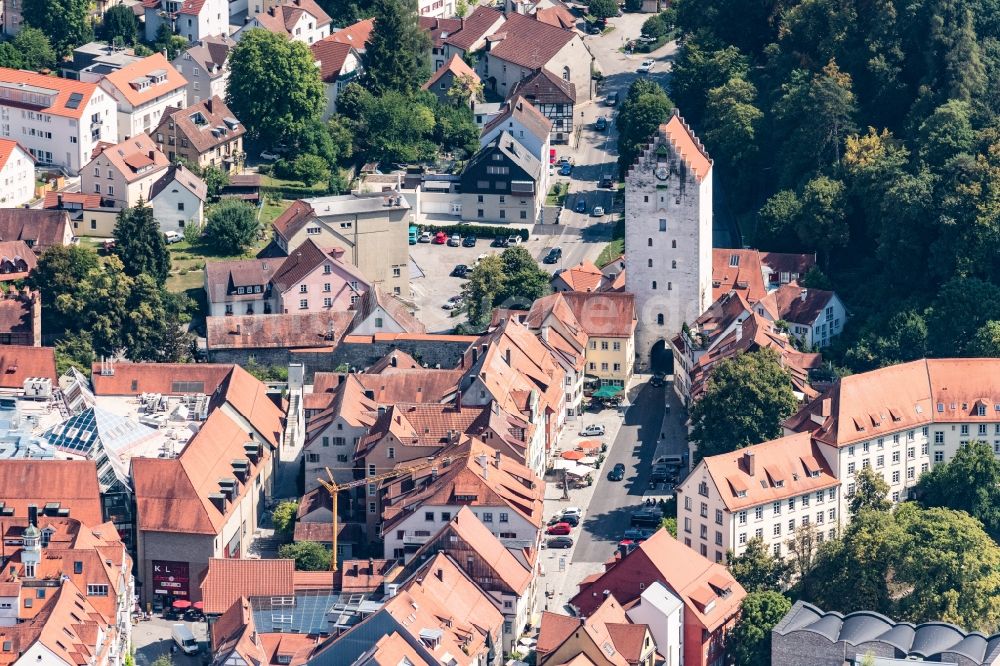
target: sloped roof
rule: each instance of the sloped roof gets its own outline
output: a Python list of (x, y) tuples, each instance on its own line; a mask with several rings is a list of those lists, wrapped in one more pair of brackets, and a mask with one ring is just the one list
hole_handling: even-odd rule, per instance
[(18, 345), (0, 345), (0, 387), (11, 389), (22, 389), (26, 379), (39, 377), (52, 379), (54, 387), (58, 381), (58, 375), (56, 371), (55, 350), (51, 347), (33, 347)]
[(464, 20), (460, 18), (441, 18), (424, 16), (420, 16), (418, 19), (419, 27), (430, 35), (433, 45), (440, 48), (448, 36), (462, 29)]
[(574, 16), (567, 6), (563, 3), (556, 0), (552, 6), (535, 10), (535, 16), (536, 20), (558, 27), (565, 29), (573, 29), (576, 24), (576, 20)]
[(802, 288), (797, 282), (793, 281), (781, 286), (761, 299), (760, 304), (775, 320), (783, 320), (793, 323), (811, 325), (823, 314), (824, 310), (835, 296), (834, 291)]
[(585, 331), (592, 337), (629, 337), (633, 334), (636, 324), (635, 301), (633, 294), (620, 292), (599, 292), (595, 293), (577, 292), (565, 292), (561, 294)]
[(364, 51), (374, 26), (374, 19), (365, 19), (340, 30), (333, 32), (329, 37), (335, 41), (348, 44), (360, 51)]
[[(181, 109), (169, 107), (165, 109), (159, 124), (152, 134), (161, 133), (167, 136), (179, 135), (187, 138), (194, 150), (199, 154), (203, 154), (243, 136), (246, 128), (236, 119), (234, 114), (219, 96), (212, 96)], [(171, 121), (175, 124), (175, 130), (168, 129)]]
[(49, 190), (45, 194), (42, 206), (45, 209), (58, 209), (60, 198), (63, 202), (63, 206), (67, 208), (71, 208), (70, 204), (75, 204), (84, 209), (88, 209), (99, 208), (101, 203), (101, 196), (97, 194), (88, 194), (76, 192), (60, 192)]
[(174, 60), (179, 61), (188, 56), (204, 70), (206, 75), (211, 79), (217, 79), (225, 74), (224, 69), (229, 53), (236, 43), (229, 35), (217, 35), (203, 38), (200, 42), (193, 45)]
[(100, 362), (95, 362), (92, 366), (92, 382), (95, 395), (108, 395), (133, 396), (143, 393), (158, 393), (166, 395), (177, 395), (195, 393), (213, 394), (223, 383), (234, 366), (225, 364), (149, 363), (117, 362), (112, 365), (110, 371), (105, 372)]
[(491, 38), (497, 38), (499, 34), (506, 35), (497, 41), (492, 41), (489, 51), (490, 55), (522, 67), (533, 70), (545, 67), (573, 38), (579, 36), (575, 32), (550, 25), (519, 13), (509, 13), (502, 29), (502, 33), (494, 33)]
[(467, 18), (463, 19), (461, 29), (445, 38), (444, 42), (461, 49), (467, 50), (486, 35), (490, 28), (498, 21), (504, 19), (504, 14), (493, 7), (479, 4)]
[(333, 34), (312, 44), (310, 48), (314, 58), (320, 65), (320, 74), (323, 81), (331, 84), (337, 80), (350, 53), (355, 48), (352, 44), (337, 40)]
[(35, 158), (22, 146), (16, 140), (6, 139), (0, 139), (0, 170), (6, 165), (11, 156), (15, 153), (15, 149), (20, 149), (23, 154), (26, 158), (26, 169), (34, 169)]
[(712, 253), (712, 275), (713, 301), (731, 291), (735, 291), (745, 298), (748, 303), (752, 304), (762, 299), (768, 293), (764, 282), (760, 252), (752, 249), (733, 249), (713, 248)]
[(296, 312), (282, 314), (210, 316), (206, 318), (206, 343), (209, 350), (236, 349), (304, 349), (329, 347), (338, 343), (349, 329), (355, 313), (349, 311), (328, 311), (324, 312)]
[(369, 281), (358, 268), (343, 259), (344, 251), (340, 248), (321, 248), (310, 238), (294, 249), (273, 274), (270, 281), (282, 292), (298, 284), (311, 273), (327, 262), (336, 266), (338, 270), (348, 273), (358, 283), (367, 287)]
[(571, 291), (588, 292), (595, 292), (599, 290), (603, 281), (604, 277), (603, 273), (591, 262), (584, 260), (580, 264), (566, 269), (558, 273), (553, 279), (553, 281), (562, 280)]
[(660, 131), (670, 143), (675, 151), (693, 173), (697, 181), (701, 182), (712, 168), (712, 161), (709, 157), (703, 145), (680, 115), (676, 108), (673, 114), (668, 122), (660, 126)]
[[(100, 87), (95, 83), (90, 83), (63, 78), (47, 76), (32, 72), (22, 70), (6, 68), (0, 68), (0, 85), (6, 85), (16, 87), (32, 86), (53, 92), (52, 103), (48, 106), (38, 110), (43, 113), (77, 119), (81, 119), (86, 112), (91, 99)], [(68, 103), (74, 95), (80, 96), (78, 102), (72, 107)]]
[(518, 82), (511, 90), (510, 97), (522, 96), (534, 104), (576, 104), (576, 89), (575, 84), (557, 76), (544, 67)]
[[(101, 82), (119, 91), (126, 101), (133, 107), (142, 105), (172, 92), (185, 89), (188, 82), (173, 66), (162, 53), (157, 52), (149, 56), (131, 63), (105, 76)], [(133, 84), (139, 81), (147, 81), (152, 75), (165, 74), (165, 79), (159, 83), (151, 82), (143, 88)]]
[(267, 596), (291, 596), (294, 591), (293, 581), (295, 569), (295, 561), (290, 559), (251, 559), (209, 558), (207, 571), (201, 585), (205, 614), (224, 614), (237, 601), (242, 597)]
[(373, 284), (356, 305), (356, 314), (354, 318), (354, 327), (364, 321), (379, 308), (396, 322), (404, 331), (412, 333), (426, 333), (426, 327), (416, 317), (411, 314), (400, 300), (383, 292), (377, 284)]
[(133, 182), (161, 171), (165, 171), (171, 164), (165, 154), (160, 151), (150, 136), (145, 133), (141, 133), (114, 145), (106, 144), (100, 144), (95, 148), (91, 162), (101, 155), (105, 155), (113, 167), (121, 173), (126, 182)]
[(69, 213), (64, 210), (46, 210), (19, 208), (0, 208), (0, 240), (7, 241), (22, 240), (28, 243), (36, 254), (40, 254), (50, 247), (67, 244), (67, 239), (72, 237)]
[(286, 239), (290, 239), (305, 223), (315, 215), (312, 206), (304, 200), (296, 200), (282, 213), (271, 223), (276, 232)]
[(445, 65), (432, 74), (431, 78), (421, 86), (423, 90), (428, 90), (432, 87), (448, 72), (452, 73), (454, 77), (469, 76), (478, 82), (480, 79), (476, 73), (458, 54), (454, 54)]
[(207, 185), (203, 180), (182, 164), (172, 164), (163, 175), (150, 186), (149, 199), (151, 201), (164, 192), (174, 183), (187, 190), (203, 203), (207, 200)]
[(69, 508), (71, 517), (88, 526), (96, 526), (104, 523), (103, 519), (96, 465), (93, 461), (73, 460), (0, 460), (0, 486), (4, 508), (14, 508), (13, 518), (25, 518), (28, 514), (28, 505), (34, 505), (41, 510), (47, 503), (58, 502), (61, 508)]
[(547, 139), (552, 128), (552, 121), (541, 113), (532, 103), (520, 96), (512, 96), (503, 106), (500, 113), (493, 117), (483, 128), (480, 136), (485, 136), (498, 128), (502, 128), (506, 131), (513, 131), (515, 121), (529, 131), (538, 139), (543, 142)]
[(463, 177), (468, 173), (474, 173), (478, 168), (479, 163), (490, 159), (494, 153), (498, 151), (504, 155), (536, 183), (541, 175), (541, 164), (538, 159), (527, 150), (512, 134), (504, 130), (490, 141), (487, 145), (482, 147), (468, 162), (463, 170)]

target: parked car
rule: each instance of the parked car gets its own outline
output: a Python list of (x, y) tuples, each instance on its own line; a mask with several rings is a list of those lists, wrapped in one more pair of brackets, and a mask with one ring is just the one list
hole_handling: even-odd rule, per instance
[(600, 188), (612, 188), (614, 183), (612, 178), (608, 175), (604, 175), (600, 178), (599, 185)]
[(601, 217), (603, 216), (605, 211), (604, 210), (602, 206), (595, 206), (592, 211), (592, 216), (595, 217)]
[(462, 240), (460, 235), (456, 233), (451, 235), (447, 241), (447, 245), (451, 247), (460, 247)]
[(602, 33), (602, 29), (595, 25), (589, 28), (588, 32), (592, 35), (601, 35)]
[(611, 93), (606, 97), (606, 104), (609, 106), (617, 106), (619, 99), (619, 92), (615, 91)]
[(607, 128), (608, 124), (607, 119), (603, 116), (601, 116), (596, 119), (595, 124), (595, 129), (599, 131), (603, 131)]
[(171, 244), (183, 241), (184, 239), (183, 235), (180, 232), (173, 230), (164, 233), (166, 243)]
[(586, 212), (587, 206), (586, 199), (582, 198), (578, 198), (575, 204), (574, 210), (579, 213), (583, 213)]
[(456, 295), (451, 297), (443, 304), (442, 308), (446, 310), (452, 310), (458, 307), (462, 304), (463, 299), (460, 295)]
[(601, 436), (605, 435), (606, 430), (604, 425), (598, 424), (594, 424), (587, 426), (581, 430), (580, 435), (586, 437)]
[(567, 163), (562, 164), (559, 171), (559, 175), (564, 176), (570, 176), (572, 172), (573, 165), (567, 162)]
[(568, 156), (563, 155), (557, 160), (556, 164), (560, 165), (573, 164), (573, 158)]
[(571, 526), (566, 522), (560, 522), (551, 526), (546, 529), (546, 534), (553, 535), (569, 535), (571, 532)]
[(671, 473), (671, 472), (665, 465), (654, 465), (651, 472), (650, 479), (650, 483), (662, 483), (676, 480), (676, 475)]
[(269, 152), (264, 151), (260, 155), (261, 159), (269, 161), (274, 161), (279, 159), (279, 155)]
[(560, 247), (552, 247), (543, 259), (543, 263), (548, 264), (554, 264), (561, 260), (562, 256), (562, 251)]
[(519, 245), (522, 241), (521, 236), (519, 235), (512, 235), (507, 238), (506, 243), (506, 247), (511, 247)]
[(465, 237), (462, 241), (462, 247), (475, 247), (477, 243), (477, 236), (470, 235)]
[(655, 63), (655, 61), (651, 59), (647, 59), (642, 62), (638, 69), (637, 68), (638, 73), (649, 73), (652, 69)]
[(489, 253), (480, 253), (482, 254), (478, 255), (473, 265), (473, 267), (478, 266), (481, 261), (487, 257), (490, 256)]
[(617, 463), (608, 474), (608, 479), (612, 481), (621, 481), (624, 479), (625, 471), (625, 465), (622, 463)]
[(430, 243), (433, 237), (429, 231), (425, 231), (420, 234), (418, 241), (420, 243)]
[(656, 532), (652, 529), (630, 528), (625, 530), (623, 537), (623, 539), (629, 539), (636, 542), (641, 542), (651, 537)]
[(664, 384), (664, 379), (658, 374), (654, 374), (650, 381), (651, 386), (656, 387), (662, 387)]
[(435, 235), (431, 243), (438, 244), (444, 244), (448, 241), (448, 236), (442, 231), (438, 231)]
[(573, 515), (578, 516), (578, 517), (582, 515), (582, 509), (574, 506), (563, 508), (562, 515), (563, 517)]
[(662, 521), (662, 515), (658, 510), (644, 509), (631, 514), (630, 523), (632, 527), (659, 527)]
[(568, 524), (572, 527), (578, 526), (580, 521), (580, 516), (576, 514), (567, 514), (560, 516), (559, 521), (564, 522)]
[(572, 538), (568, 536), (559, 536), (547, 540), (546, 544), (547, 548), (556, 549), (565, 549), (572, 548), (574, 542)]
[(451, 273), (452, 276), (460, 278), (467, 278), (469, 271), (467, 265), (463, 264), (457, 264)]
[(493, 238), (491, 243), (491, 247), (504, 247), (505, 245), (506, 239), (501, 236), (497, 236)]

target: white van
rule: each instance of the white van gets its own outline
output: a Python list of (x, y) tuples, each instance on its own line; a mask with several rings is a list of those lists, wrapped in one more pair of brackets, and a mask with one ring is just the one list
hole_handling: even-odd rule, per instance
[(658, 458), (654, 461), (654, 465), (661, 464), (671, 467), (682, 467), (684, 463), (683, 455), (666, 455)]
[(165, 240), (167, 244), (171, 244), (175, 243), (180, 242), (184, 239), (183, 235), (177, 231), (172, 230), (165, 232)]
[(186, 654), (191, 655), (198, 653), (198, 644), (191, 630), (184, 623), (176, 623), (172, 625), (172, 637), (177, 646)]

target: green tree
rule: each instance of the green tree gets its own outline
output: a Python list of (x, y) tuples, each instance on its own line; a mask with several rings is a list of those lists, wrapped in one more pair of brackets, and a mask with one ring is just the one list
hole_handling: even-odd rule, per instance
[(174, 662), (168, 654), (165, 654), (158, 657), (152, 662), (151, 666), (174, 666)]
[(664, 22), (662, 14), (656, 14), (647, 18), (643, 23), (641, 30), (642, 35), (655, 39), (659, 39), (668, 35), (668, 27)]
[(854, 495), (850, 497), (848, 506), (851, 514), (857, 514), (862, 511), (888, 511), (893, 507), (888, 498), (890, 487), (881, 474), (875, 471), (869, 466), (863, 466), (855, 475), (855, 488)]
[(666, 529), (675, 539), (677, 536), (677, 521), (676, 517), (664, 517), (661, 522), (661, 528)]
[(449, 151), (459, 150), (466, 155), (470, 155), (478, 151), (480, 130), (476, 125), (468, 105), (462, 106), (453, 106), (445, 104), (438, 104), (435, 109), (436, 123), (434, 135), (436, 141), (444, 150)]
[(661, 86), (655, 82), (647, 79), (636, 79), (631, 85), (628, 93), (622, 103), (616, 122), (619, 132), (619, 152), (618, 165), (620, 174), (624, 175), (637, 159), (641, 149), (645, 147), (660, 124), (667, 120), (673, 107), (672, 103)]
[(318, 183), (327, 181), (330, 176), (330, 170), (325, 160), (317, 155), (301, 154), (296, 157), (292, 164), (292, 170), (296, 178), (308, 187)]
[(1000, 294), (994, 284), (977, 278), (967, 277), (956, 277), (943, 284), (938, 291), (932, 306), (927, 314), (927, 323), (929, 346), (933, 354), (941, 357), (962, 356), (966, 355), (966, 349), (981, 326), (992, 320), (1000, 319)]
[(355, 136), (367, 160), (393, 162), (414, 162), (433, 158), (437, 152), (437, 147), (432, 140), (436, 124), (434, 112), (425, 99), (418, 99), (390, 90), (378, 98), (368, 95), (359, 96), (358, 102), (362, 107), (359, 120), (355, 121)]
[(976, 332), (967, 349), (969, 356), (982, 357), (1000, 358), (1000, 321), (996, 320), (991, 320), (982, 325)]
[(74, 245), (60, 246), (51, 247), (40, 256), (36, 268), (26, 280), (29, 286), (40, 291), (42, 299), (42, 320), (43, 328), (46, 332), (57, 336), (67, 329), (81, 330), (82, 324), (64, 307), (65, 297), (75, 293), (82, 281), (100, 265), (97, 253), (86, 245)]
[(140, 274), (134, 278), (126, 300), (122, 320), (123, 328), (120, 334), (120, 346), (128, 351), (129, 358), (136, 361), (171, 362), (187, 360), (193, 340), (185, 330), (189, 319), (185, 312), (193, 305), (186, 295), (179, 296), (169, 293), (148, 274)]
[(590, 0), (588, 7), (588, 13), (596, 18), (600, 20), (605, 20), (617, 15), (618, 7), (616, 0)]
[(829, 266), (830, 251), (846, 246), (849, 238), (849, 227), (846, 220), (846, 205), (845, 186), (841, 181), (832, 179), (825, 176), (820, 176), (808, 182), (804, 188), (801, 197), (802, 206), (797, 227), (799, 238), (806, 245), (819, 251), (825, 267)]
[(295, 559), (295, 569), (303, 571), (322, 571), (330, 569), (331, 559), (330, 551), (319, 543), (308, 541), (300, 541), (280, 546), (278, 554), (280, 559)]
[(30, 26), (24, 26), (12, 40), (12, 45), (20, 55), (23, 68), (33, 70), (52, 69), (56, 63), (56, 54), (48, 38), (41, 30)]
[(794, 412), (798, 404), (791, 387), (790, 377), (783, 368), (776, 353), (770, 349), (762, 349), (756, 352), (740, 354), (717, 364), (707, 384), (704, 394), (692, 407), (690, 414), (693, 425), (690, 438), (697, 446), (695, 462), (704, 457), (726, 453), (778, 437), (781, 433), (781, 423)]
[(757, 214), (756, 239), (759, 247), (773, 248), (777, 251), (793, 251), (801, 247), (796, 231), (802, 212), (802, 203), (797, 194), (791, 190), (781, 190), (772, 195), (761, 207)]
[(11, 42), (0, 42), (0, 67), (4, 67), (14, 69), (20, 69), (24, 67), (23, 59), (19, 51), (15, 48)]
[(327, 134), (330, 139), (331, 155), (326, 158), (331, 165), (342, 164), (351, 158), (353, 154), (353, 149), (354, 135), (349, 123), (346, 119), (339, 115), (335, 115), (327, 122)]
[(1000, 464), (989, 444), (979, 441), (973, 441), (961, 447), (949, 462), (936, 464), (931, 470), (921, 475), (916, 492), (921, 504), (926, 507), (942, 507), (964, 511), (979, 520), (988, 534), (996, 541), (1000, 536)]
[(446, 95), (448, 100), (453, 106), (460, 107), (468, 107), (473, 103), (482, 102), (484, 98), (484, 87), (481, 81), (477, 78), (468, 74), (461, 74), (453, 79), (452, 84), (448, 90)]
[(178, 56), (187, 46), (187, 41), (184, 37), (174, 34), (169, 21), (164, 21), (158, 26), (153, 45), (155, 50), (165, 52), (168, 60), (172, 60)]
[(227, 90), (227, 105), (244, 124), (251, 139), (264, 147), (271, 147), (281, 143), (295, 144), (306, 127), (320, 117), (325, 101), (324, 88), (313, 56), (305, 44), (262, 29), (253, 29), (248, 31), (233, 49), (230, 56), (230, 75)]
[(712, 50), (704, 47), (700, 37), (690, 37), (677, 55), (671, 71), (670, 92), (673, 100), (683, 112), (687, 121), (699, 124), (704, 116), (707, 99), (706, 92), (722, 86), (734, 79), (747, 79), (750, 68), (748, 58), (733, 46), (716, 50)]
[(755, 105), (757, 92), (755, 86), (742, 78), (733, 78), (723, 85), (708, 91), (704, 123), (705, 129), (704, 134), (705, 142), (711, 154), (718, 153), (727, 162), (742, 165), (755, 154), (757, 132), (763, 117), (761, 110)]
[(208, 166), (202, 171), (201, 176), (205, 183), (207, 188), (208, 198), (210, 202), (217, 202), (220, 197), (221, 190), (229, 184), (229, 177), (227, 172), (215, 166)]
[(733, 551), (728, 551), (726, 555), (727, 567), (736, 580), (750, 593), (781, 589), (782, 583), (788, 572), (788, 567), (783, 561), (774, 557), (761, 538), (755, 537), (747, 542), (745, 550), (739, 556), (734, 556)]
[(499, 256), (502, 264), (503, 278), (494, 300), (493, 306), (529, 308), (534, 301), (549, 292), (550, 274), (540, 269), (537, 262), (526, 249), (520, 246), (506, 248)]
[(131, 45), (137, 42), (139, 38), (139, 26), (135, 14), (128, 5), (115, 5), (108, 9), (102, 18), (101, 33), (102, 38), (112, 43), (119, 43), (123, 45)]
[(470, 325), (478, 330), (489, 323), (496, 298), (503, 286), (504, 278), (504, 265), (499, 255), (490, 255), (480, 260), (470, 273), (469, 279), (463, 287), (464, 306)]
[(791, 609), (791, 601), (780, 593), (773, 591), (758, 591), (749, 593), (741, 604), (740, 617), (726, 641), (727, 652), (736, 666), (771, 666), (771, 630)]
[(416, 92), (429, 75), (428, 56), (431, 45), (427, 33), (420, 29), (418, 22), (417, 5), (416, 0), (374, 0), (372, 6), (375, 19), (373, 28), (365, 53), (365, 78), (369, 89), (378, 96), (390, 91), (408, 95)]
[(273, 521), (276, 530), (287, 537), (293, 532), (298, 508), (298, 501), (294, 500), (284, 500), (275, 507), (273, 514)]
[(61, 376), (72, 367), (89, 376), (91, 371), (92, 365), (96, 360), (96, 355), (94, 351), (91, 337), (86, 331), (70, 332), (55, 344), (55, 351), (57, 371)]
[(235, 255), (242, 254), (252, 246), (256, 240), (259, 229), (259, 223), (256, 214), (256, 210), (252, 205), (237, 199), (224, 199), (210, 211), (205, 231), (208, 242), (220, 253), (226, 255)]
[(50, 41), (57, 55), (68, 56), (76, 46), (93, 40), (93, 29), (90, 16), (90, 0), (24, 0), (21, 14), (26, 24), (39, 29)]
[(972, 125), (972, 110), (968, 102), (957, 100), (951, 100), (937, 108), (919, 127), (919, 153), (921, 158), (935, 169), (943, 169), (948, 162), (957, 155), (970, 153), (975, 149), (976, 133)]
[(114, 252), (121, 260), (128, 275), (135, 276), (145, 273), (151, 276), (160, 284), (164, 284), (169, 274), (170, 266), (170, 257), (166, 247), (164, 236), (153, 216), (153, 211), (141, 198), (135, 206), (122, 209), (117, 217), (114, 232), (116, 243)]

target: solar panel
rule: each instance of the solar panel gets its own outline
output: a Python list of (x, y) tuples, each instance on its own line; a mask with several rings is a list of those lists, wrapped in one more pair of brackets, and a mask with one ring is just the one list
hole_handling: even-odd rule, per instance
[(73, 109), (78, 109), (83, 99), (83, 95), (80, 93), (71, 93), (66, 103), (66, 108)]

